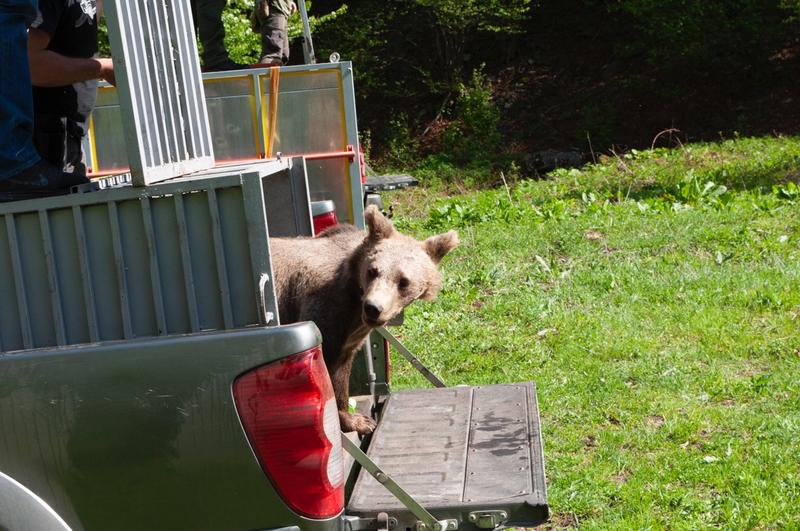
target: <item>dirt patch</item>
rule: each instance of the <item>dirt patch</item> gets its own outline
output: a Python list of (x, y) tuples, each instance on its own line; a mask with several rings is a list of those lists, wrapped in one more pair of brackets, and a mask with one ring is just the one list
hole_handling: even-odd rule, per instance
[(648, 415), (644, 420), (646, 426), (653, 428), (660, 428), (665, 422), (664, 416), (658, 415)]
[(630, 475), (627, 471), (623, 471), (622, 473), (615, 475), (611, 476), (611, 481), (617, 485), (621, 485), (627, 483), (629, 479), (629, 475)]
[[(579, 524), (578, 518), (575, 513), (558, 513), (552, 515), (550, 519), (547, 523), (537, 527), (534, 529), (544, 531), (544, 530), (565, 529), (571, 529), (578, 528)], [(518, 527), (518, 531), (522, 531), (522, 529)]]

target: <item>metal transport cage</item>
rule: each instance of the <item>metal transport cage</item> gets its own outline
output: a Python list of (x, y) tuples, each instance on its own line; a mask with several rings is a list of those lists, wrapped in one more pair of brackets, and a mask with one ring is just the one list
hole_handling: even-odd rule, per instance
[[(9, 272), (0, 276), (0, 352), (33, 348), (274, 324), (279, 323), (272, 279), (268, 237), (311, 233), (311, 220), (303, 159), (284, 160), (217, 169), (147, 187), (125, 187), (0, 205), (0, 271)], [(268, 218), (274, 219), (274, 227), (268, 227)]]
[[(352, 65), (347, 62), (243, 70), (203, 74), (204, 93), (213, 151), (217, 166), (247, 163), (274, 158), (280, 152), (284, 157), (305, 156), (311, 199), (315, 201), (332, 200), (336, 204), (338, 220), (363, 226), (363, 197)], [(103, 177), (129, 170), (126, 137), (123, 133), (123, 114), (120, 103), (122, 94), (114, 87), (104, 84), (99, 88), (97, 102), (84, 143), (90, 177)]]

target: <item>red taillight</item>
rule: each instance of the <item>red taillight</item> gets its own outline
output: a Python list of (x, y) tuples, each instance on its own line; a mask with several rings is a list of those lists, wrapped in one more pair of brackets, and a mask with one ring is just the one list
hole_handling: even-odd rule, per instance
[(335, 212), (331, 212), (313, 217), (314, 229), (314, 234), (315, 236), (327, 228), (338, 224), (338, 220)]
[(315, 201), (311, 203), (312, 216), (315, 236), (324, 230), (330, 227), (338, 224), (338, 221), (335, 208), (335, 203), (331, 200), (327, 200), (323, 201)]
[(344, 509), (344, 481), (343, 458), (338, 413), (333, 391), (320, 348), (317, 347), (253, 370), (237, 378), (233, 386), (235, 404), (250, 443), (262, 467), (283, 499), (293, 510), (307, 517), (320, 519), (334, 517)]

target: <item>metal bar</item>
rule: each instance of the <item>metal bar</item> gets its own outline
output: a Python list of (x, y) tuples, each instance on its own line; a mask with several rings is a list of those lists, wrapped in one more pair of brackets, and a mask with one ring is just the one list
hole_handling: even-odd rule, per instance
[(301, 16), (303, 28), (303, 33), (304, 39), (303, 44), (304, 60), (306, 64), (315, 64), (316, 60), (313, 46), (313, 42), (311, 34), (309, 19), (304, 0), (299, 0), (297, 3)]
[(395, 347), (402, 356), (406, 359), (431, 383), (436, 387), (446, 387), (445, 383), (433, 373), (397, 339), (384, 327), (380, 327), (376, 330)]
[(181, 258), (183, 268), (187, 303), (192, 331), (198, 332), (200, 329), (198, 308), (196, 299), (188, 236), (185, 208), (182, 195), (177, 193), (174, 197), (177, 222), (179, 230), (179, 235)]
[(139, 43), (144, 45), (150, 59), (146, 64), (149, 82), (146, 88), (148, 96), (152, 97), (152, 103), (156, 127), (155, 134), (150, 140), (153, 147), (157, 146), (159, 154), (158, 164), (170, 163), (176, 161), (170, 151), (169, 130), (167, 121), (171, 119), (171, 114), (165, 107), (164, 98), (168, 88), (164, 86), (161, 67), (165, 66), (166, 60), (160, 53), (160, 43), (162, 36), (157, 26), (158, 20), (158, 14), (154, 12), (157, 3), (153, 0), (138, 1), (143, 23), (143, 31), (144, 39), (139, 38)]
[(29, 311), (28, 313), (27, 299), (24, 282), (24, 274), (20, 257), (15, 220), (13, 214), (6, 214), (6, 224), (9, 242), (13, 273), (15, 278), (15, 284), (19, 315), (24, 348), (28, 349), (33, 347), (33, 342)]
[(225, 327), (229, 329), (234, 327), (232, 307), (231, 306), (230, 291), (228, 277), (219, 212), (219, 207), (215, 188), (208, 189), (208, 198), (209, 208), (212, 224), (212, 235), (214, 246), (216, 261), (219, 285)]
[[(181, 68), (182, 83), (185, 107), (181, 109), (181, 116), (185, 123), (185, 130), (191, 146), (189, 157), (213, 156), (213, 150), (203, 85), (200, 70), (194, 29), (188, 0), (176, 0), (171, 3), (172, 10), (170, 22), (175, 25), (175, 37), (173, 41), (179, 60), (175, 63)], [(205, 167), (213, 167), (213, 162)]]
[(131, 41), (131, 32), (135, 35), (139, 28), (131, 27), (132, 15), (131, 9), (135, 8), (138, 2), (126, 2), (118, 0), (105, 4), (105, 15), (109, 30), (108, 34), (113, 56), (127, 63), (129, 67), (116, 70), (116, 80), (122, 118), (122, 124), (130, 124), (123, 128), (126, 150), (132, 174), (138, 172), (143, 173), (145, 168), (151, 165), (147, 157), (148, 150), (143, 147), (150, 135), (147, 119), (138, 126), (134, 126), (137, 118), (140, 102), (133, 99), (133, 95), (142, 93), (143, 76), (129, 75), (129, 69), (132, 74), (138, 71), (141, 62), (138, 57), (139, 49)]
[(89, 336), (91, 341), (95, 342), (99, 341), (99, 327), (92, 283), (91, 268), (90, 268), (87, 244), (81, 207), (76, 205), (72, 207), (77, 246), (81, 272), (81, 279), (83, 290)]
[(108, 211), (116, 271), (117, 281), (120, 298), (120, 306), (124, 338), (128, 339), (133, 337), (133, 333), (128, 291), (126, 271), (121, 240), (121, 230), (116, 202), (110, 201), (108, 204)]
[(381, 470), (363, 451), (343, 433), (341, 438), (344, 449), (377, 481), (396, 497), (423, 525), (418, 524), (417, 529), (421, 531), (426, 529), (430, 531), (444, 531), (457, 529), (458, 525), (456, 520), (438, 520), (415, 500), (388, 475)]
[[(358, 134), (353, 70), (351, 62), (339, 63), (341, 75), (341, 89), (342, 94), (345, 132), (346, 137), (345, 144), (357, 154), (361, 152)], [(351, 216), (351, 223), (363, 229), (363, 191), (361, 181), (361, 174), (359, 158), (355, 158), (348, 166), (349, 176), (347, 187), (351, 198), (348, 210)]]
[(377, 376), (375, 372), (371, 341), (370, 343), (369, 335), (364, 345), (364, 352), (365, 358), (368, 383), (368, 391), (373, 400), (373, 404), (378, 404), (378, 397), (376, 393), (376, 384)]
[(150, 200), (148, 197), (143, 197), (141, 201), (144, 230), (146, 236), (150, 266), (150, 275), (152, 290), (154, 307), (159, 335), (166, 335), (168, 332), (160, 278), (159, 266)]
[(157, 74), (156, 79), (158, 83), (158, 92), (162, 94), (161, 102), (165, 115), (163, 123), (165, 134), (165, 139), (170, 162), (182, 159), (179, 146), (179, 141), (183, 133), (175, 119), (179, 119), (178, 108), (174, 99), (177, 95), (178, 88), (173, 80), (174, 64), (172, 60), (171, 45), (171, 37), (168, 25), (169, 16), (167, 2), (154, 2), (154, 17), (156, 33), (159, 37), (157, 41), (157, 49), (162, 59), (161, 63), (163, 67)]
[(55, 332), (57, 344), (60, 346), (66, 345), (66, 338), (65, 325), (62, 307), (52, 240), (48, 215), (47, 210), (39, 210), (39, 218), (42, 235), (43, 250), (47, 267), (48, 277), (48, 286), (50, 293)]
[(241, 174), (241, 179), (243, 206), (247, 227), (253, 282), (259, 287), (258, 302), (259, 324), (266, 325), (279, 322), (279, 317), (274, 288), (271, 276), (272, 271), (269, 247), (268, 224), (262, 182), (259, 172)]
[(346, 151), (318, 152), (317, 153), (299, 154), (288, 155), (282, 154), (282, 156), (289, 157), (295, 157), (300, 156), (304, 157), (308, 160), (320, 160), (338, 158), (347, 158), (351, 160), (355, 159), (356, 153), (352, 150), (348, 150)]

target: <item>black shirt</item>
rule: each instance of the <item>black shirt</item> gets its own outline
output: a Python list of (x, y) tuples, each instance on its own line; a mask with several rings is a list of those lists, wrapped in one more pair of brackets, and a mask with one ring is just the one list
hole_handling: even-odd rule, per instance
[[(38, 0), (38, 15), (31, 27), (45, 31), (51, 39), (47, 49), (68, 57), (83, 58), (91, 58), (97, 54), (98, 44), (96, 0)], [(36, 114), (55, 114), (68, 117), (77, 121), (82, 121), (88, 118), (96, 98), (96, 80), (60, 87), (34, 87), (34, 106)]]

